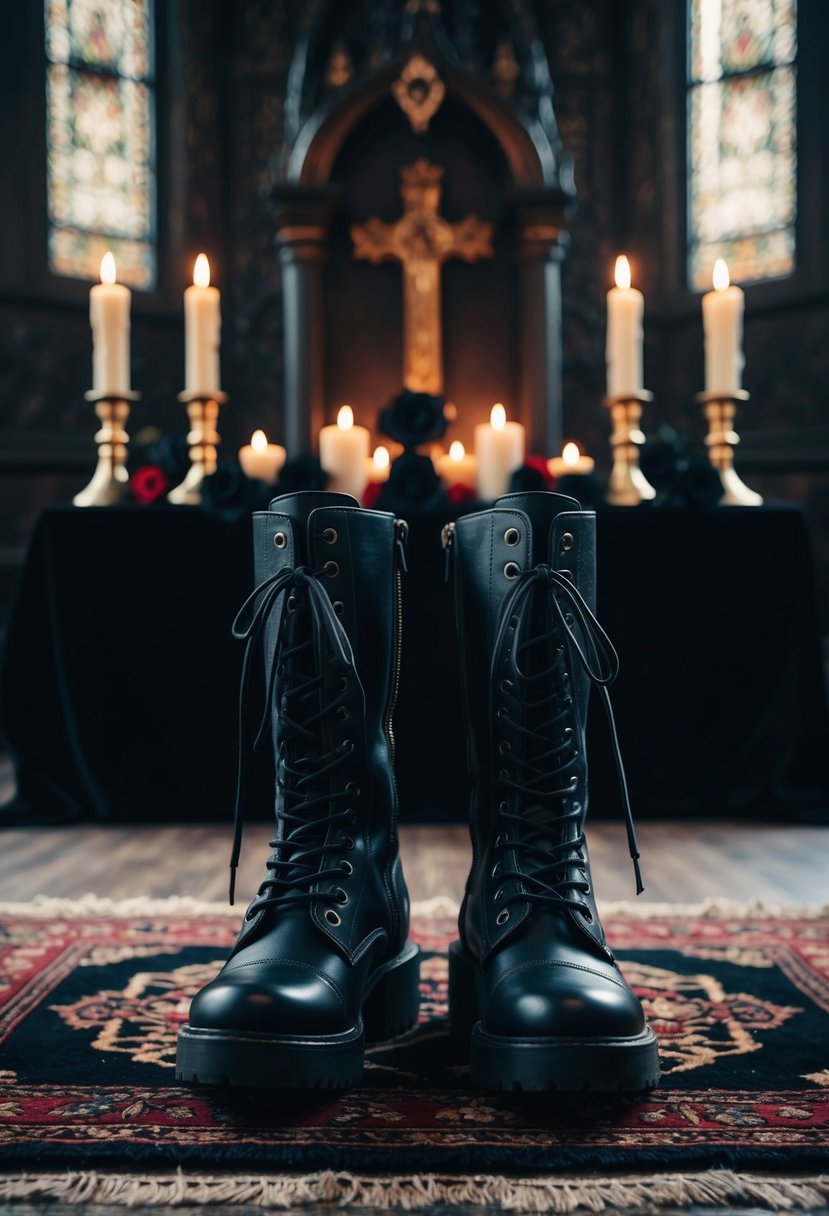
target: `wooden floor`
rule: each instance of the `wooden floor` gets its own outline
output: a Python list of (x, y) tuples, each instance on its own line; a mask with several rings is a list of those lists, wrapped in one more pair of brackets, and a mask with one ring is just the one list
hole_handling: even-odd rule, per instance
[[(230, 833), (226, 827), (159, 826), (6, 829), (0, 836), (0, 900), (26, 900), (40, 893), (75, 898), (89, 892), (111, 898), (181, 895), (216, 901), (226, 899)], [(691, 902), (707, 898), (793, 902), (829, 902), (829, 827), (695, 821), (681, 823), (644, 823), (638, 828), (647, 901)], [(401, 832), (405, 871), (414, 901), (441, 895), (460, 900), (470, 859), (466, 827), (404, 827)], [(622, 825), (598, 822), (589, 829), (595, 888), (601, 901), (634, 898), (634, 884)], [(236, 900), (243, 906), (253, 894), (262, 876), (270, 830), (267, 825), (255, 824), (247, 827)]]

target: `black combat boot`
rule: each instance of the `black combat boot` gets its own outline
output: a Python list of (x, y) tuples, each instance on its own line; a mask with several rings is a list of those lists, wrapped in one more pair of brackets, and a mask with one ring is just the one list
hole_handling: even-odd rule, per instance
[(457, 611), (473, 785), (471, 816), (473, 860), (460, 917), (460, 940), (450, 948), (450, 1008), (454, 1032), (472, 1037), (472, 1077), (486, 1088), (510, 1090), (642, 1090), (656, 1085), (659, 1074), (657, 1044), (639, 1003), (616, 966), (597, 914), (584, 831), (589, 798), (585, 734), (590, 687), (597, 687), (606, 705), (627, 817), (628, 839), (640, 892), (637, 847), (607, 691), (619, 665), (615, 651), (595, 618), (595, 516), (569, 497), (548, 493), (525, 493), (500, 498), (491, 510), (467, 516), (443, 532), (454, 559)]
[[(362, 1074), (365, 1037), (390, 1038), (414, 1025), (419, 1011), (419, 949), (408, 941), (408, 895), (402, 874), (397, 840), (392, 721), (399, 669), (401, 570), (406, 526), (389, 514), (361, 509), (349, 495), (308, 492), (276, 499), (268, 511), (254, 515), (256, 588), (238, 615), (233, 631), (247, 642), (239, 713), (244, 728), (251, 661), (258, 647), (264, 649), (266, 697), (257, 745), (272, 736), (276, 770), (276, 830), (266, 876), (246, 913), (239, 937), (221, 973), (196, 995), (178, 1041), (177, 1078), (191, 1082), (300, 1088), (346, 1086)], [(240, 786), (231, 874), (235, 873), (241, 839), (244, 745), (240, 744)]]

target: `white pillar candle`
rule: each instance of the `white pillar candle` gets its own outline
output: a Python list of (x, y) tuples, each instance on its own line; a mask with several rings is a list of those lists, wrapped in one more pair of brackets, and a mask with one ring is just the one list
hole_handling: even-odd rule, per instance
[(275, 482), (286, 460), (286, 451), (284, 447), (269, 443), (263, 430), (257, 430), (252, 435), (250, 444), (243, 446), (239, 451), (238, 456), (242, 469), (249, 478), (262, 481), (270, 484)]
[(717, 259), (713, 273), (714, 290), (702, 296), (702, 307), (705, 348), (705, 388), (707, 392), (720, 392), (727, 395), (741, 389), (744, 360), (742, 346), (744, 303), (744, 293), (738, 286), (730, 284), (728, 268), (723, 259)]
[(100, 283), (90, 289), (90, 320), (93, 337), (93, 390), (114, 395), (130, 390), (130, 319), (131, 293), (128, 287), (116, 282), (116, 266), (112, 253), (107, 251), (100, 264)]
[(197, 256), (194, 271), (194, 283), (184, 291), (185, 337), (185, 388), (186, 392), (209, 394), (220, 391), (219, 353), (221, 328), (220, 293), (216, 287), (210, 285), (210, 269), (207, 257), (202, 253)]
[(596, 461), (581, 452), (576, 443), (568, 442), (563, 446), (561, 457), (554, 457), (548, 461), (547, 467), (550, 473), (557, 478), (569, 475), (586, 475), (593, 472)]
[(492, 408), (490, 422), (476, 426), (474, 435), (477, 466), (477, 488), (479, 497), (483, 499), (494, 499), (507, 492), (511, 474), (523, 464), (525, 449), (525, 429), (521, 424), (507, 421), (503, 404), (497, 403)]
[(381, 484), (388, 481), (391, 461), (389, 450), (385, 445), (379, 445), (375, 450), (372, 456), (367, 460), (366, 467), (367, 480), (369, 484)]
[(627, 257), (621, 256), (616, 259), (615, 276), (616, 286), (609, 291), (607, 297), (607, 328), (606, 347), (607, 393), (608, 397), (623, 397), (628, 394), (635, 394), (643, 391), (643, 319), (644, 299), (642, 293), (631, 286), (631, 272)]
[(435, 461), (437, 471), (446, 486), (461, 485), (474, 489), (476, 484), (477, 462), (474, 456), (466, 454), (463, 443), (457, 440), (452, 442), (448, 454), (441, 454)]
[(367, 469), (370, 435), (366, 428), (354, 424), (353, 411), (349, 405), (343, 405), (339, 411), (336, 425), (323, 426), (319, 438), (319, 451), (321, 465), (330, 478), (330, 489), (350, 494), (360, 500), (367, 484)]

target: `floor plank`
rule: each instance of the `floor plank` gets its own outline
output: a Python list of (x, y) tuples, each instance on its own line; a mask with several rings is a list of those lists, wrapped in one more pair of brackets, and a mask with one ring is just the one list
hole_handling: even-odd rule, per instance
[[(210, 900), (226, 899), (230, 835), (224, 826), (112, 826), (6, 829), (0, 836), (0, 899), (25, 900), (39, 893), (75, 898), (89, 892), (111, 898), (180, 894)], [(680, 823), (644, 823), (639, 830), (647, 901), (690, 902), (711, 897), (744, 900), (755, 898), (784, 902), (823, 902), (829, 899), (829, 828), (821, 826), (785, 826), (728, 822), (688, 821)], [(404, 866), (413, 900), (425, 900), (441, 894), (460, 900), (469, 864), (468, 834), (464, 827), (407, 826), (401, 829)], [(599, 822), (589, 830), (595, 889), (602, 901), (633, 898), (633, 878), (622, 825)], [(237, 890), (240, 906), (248, 902), (262, 877), (270, 829), (264, 824), (247, 827)]]

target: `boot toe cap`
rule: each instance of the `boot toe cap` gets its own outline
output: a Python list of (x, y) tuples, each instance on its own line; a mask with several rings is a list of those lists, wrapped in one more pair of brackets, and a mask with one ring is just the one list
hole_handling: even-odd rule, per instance
[(256, 967), (225, 970), (195, 996), (191, 1004), (189, 1022), (193, 1028), (306, 1036), (341, 1034), (353, 1028), (358, 1016), (351, 1012), (337, 987), (318, 972), (298, 964), (283, 965), (268, 968)]
[(617, 973), (618, 979), (590, 969), (558, 963), (540, 962), (503, 976), (493, 988), (483, 1021), (483, 1029), (492, 1034), (509, 1038), (542, 1037), (606, 1038), (631, 1037), (641, 1034), (645, 1027), (644, 1013), (640, 1001)]

